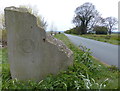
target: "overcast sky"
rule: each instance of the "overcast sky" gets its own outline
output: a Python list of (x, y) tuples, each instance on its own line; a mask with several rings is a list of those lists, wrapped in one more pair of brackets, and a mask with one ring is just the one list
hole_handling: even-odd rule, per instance
[[(62, 31), (72, 28), (74, 25), (73, 26), (72, 21), (74, 14), (74, 12), (76, 8), (77, 7), (85, 3), (86, 2), (90, 2), (94, 4), (92, 5), (95, 5), (97, 10), (99, 11), (103, 18), (105, 18), (111, 16), (118, 18), (118, 1), (120, 0), (0, 0), (0, 12), (3, 12), (4, 8), (10, 6), (28, 5), (29, 5), (34, 8), (38, 10), (39, 14), (41, 14), (45, 19), (48, 23), (48, 25), (49, 25), (53, 24), (56, 28), (58, 31)], [(50, 28), (49, 26), (47, 30), (50, 30)]]

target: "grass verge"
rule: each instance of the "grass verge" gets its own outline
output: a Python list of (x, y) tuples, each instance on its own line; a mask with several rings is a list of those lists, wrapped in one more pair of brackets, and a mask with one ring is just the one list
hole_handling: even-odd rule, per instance
[(116, 45), (120, 45), (120, 37), (119, 39), (120, 34), (116, 34), (106, 35), (101, 35), (91, 34), (87, 34), (85, 35), (81, 35), (79, 36), (83, 37), (95, 40), (108, 43)]
[(11, 79), (10, 71), (7, 56), (7, 49), (5, 48), (0, 50), (1, 51), (3, 51), (2, 58), (3, 59), (2, 62), (2, 89), (27, 89), (38, 90), (36, 89), (43, 90), (56, 90), (61, 89), (68, 90), (77, 89), (75, 90), (82, 89), (116, 89), (120, 88), (119, 86), (118, 88), (118, 74), (120, 74), (120, 72), (116, 67), (112, 66), (108, 67), (109, 66), (106, 66), (92, 57), (90, 54), (89, 48), (88, 50), (87, 48), (86, 52), (81, 51), (78, 47), (74, 46), (64, 34), (59, 34), (55, 35), (55, 37), (63, 41), (68, 47), (69, 48), (73, 51), (74, 55), (74, 62), (73, 66), (69, 67), (68, 70), (59, 72), (57, 75), (51, 75), (53, 74), (48, 75), (45, 79), (40, 81), (41, 82), (26, 81), (20, 81), (16, 79), (14, 80)]

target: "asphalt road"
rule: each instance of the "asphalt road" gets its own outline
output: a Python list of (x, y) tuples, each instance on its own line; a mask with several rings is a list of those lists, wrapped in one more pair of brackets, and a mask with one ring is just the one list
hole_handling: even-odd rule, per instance
[(82, 44), (82, 45), (87, 47), (87, 48), (91, 49), (92, 55), (93, 56), (105, 63), (111, 65), (116, 65), (118, 68), (118, 50), (119, 48), (120, 49), (119, 47), (118, 49), (118, 46), (119, 45), (114, 45), (107, 43), (101, 42), (94, 40), (85, 38), (72, 35), (66, 34), (65, 34), (71, 41), (72, 43), (78, 46)]

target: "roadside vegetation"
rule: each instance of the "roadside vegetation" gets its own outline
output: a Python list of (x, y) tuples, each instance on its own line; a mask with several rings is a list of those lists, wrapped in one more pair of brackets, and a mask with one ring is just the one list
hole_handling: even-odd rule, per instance
[[(86, 38), (95, 40), (108, 43), (116, 45), (120, 45), (120, 37), (119, 39), (120, 35), (119, 33), (113, 34), (115, 33), (109, 34), (111, 35), (107, 34), (107, 33), (106, 29), (104, 29), (105, 27), (100, 28), (102, 27), (97, 27), (97, 29), (93, 31), (97, 32), (96, 33), (97, 34), (89, 32), (86, 34), (84, 34), (78, 35), (76, 28), (75, 28), (65, 31), (65, 33), (74, 35), (84, 37)], [(99, 31), (97, 31), (97, 30), (98, 30)]]
[(74, 89), (78, 90), (81, 89), (116, 89), (120, 88), (119, 86), (118, 88), (118, 74), (120, 74), (120, 71), (114, 66), (107, 66), (103, 64), (99, 61), (95, 59), (91, 56), (91, 54), (90, 50), (83, 47), (83, 51), (81, 50), (70, 42), (68, 38), (63, 34), (58, 34), (54, 36), (57, 37), (55, 38), (62, 40), (67, 46), (69, 48), (73, 51), (74, 55), (74, 62), (73, 66), (68, 67), (68, 70), (59, 72), (57, 75), (53, 75), (51, 74), (49, 75), (44, 79), (39, 82), (27, 81), (20, 81), (16, 79), (12, 80), (11, 77), (9, 65), (8, 63), (7, 48), (0, 49), (1, 52), (2, 50), (2, 54), (0, 56), (2, 55), (2, 73), (0, 73), (2, 77), (2, 87), (3, 91), (5, 89), (13, 90), (11, 89), (27, 89), (38, 90), (36, 89), (45, 90), (56, 90), (60, 89), (69, 90), (67, 91)]
[(98, 34), (100, 35), (94, 34), (87, 34), (81, 35), (71, 34), (74, 35), (86, 38), (95, 40), (108, 43), (116, 45), (120, 45), (120, 37), (119, 39), (120, 34), (116, 34), (106, 35), (102, 35)]
[(80, 36), (84, 37), (100, 41), (109, 43), (119, 45), (120, 43), (120, 39), (119, 41), (117, 33), (116, 35), (114, 34), (113, 36), (112, 32), (113, 30), (117, 30), (116, 26), (118, 23), (118, 22), (117, 18), (113, 17), (109, 17), (103, 18), (99, 12), (93, 4), (89, 2), (85, 3), (84, 4), (79, 6), (75, 9), (75, 13), (72, 21), (75, 26), (76, 27), (74, 27), (70, 29), (65, 31), (65, 33), (69, 34), (82, 35)]
[[(0, 71), (0, 76), (2, 79), (2, 90), (26, 90), (51, 90), (69, 90), (67, 91), (74, 89), (74, 90), (85, 89), (109, 89), (120, 89), (120, 88), (118, 85), (118, 81), (120, 73), (120, 72), (117, 67), (113, 66), (109, 66), (102, 63), (91, 56), (91, 54), (90, 49), (86, 49), (84, 46), (80, 45), (82, 49), (82, 50), (77, 47), (71, 43), (67, 37), (63, 34), (56, 34), (54, 37), (64, 42), (67, 46), (69, 48), (73, 51), (74, 55), (74, 61), (73, 66), (67, 67), (69, 68), (65, 71), (62, 71), (55, 75), (50, 74), (44, 79), (39, 82), (29, 81), (21, 81), (17, 79), (12, 80), (11, 74), (10, 73), (10, 69), (8, 61), (7, 48), (1, 48), (0, 51), (0, 58), (2, 59), (0, 63), (0, 70), (2, 67), (2, 71)], [(73, 23), (74, 23), (76, 27), (72, 30), (79, 35), (82, 34), (86, 34), (88, 29), (86, 28), (93, 28), (97, 25), (99, 25), (99, 27), (101, 27), (103, 23), (101, 24), (102, 21), (106, 20), (106, 22), (103, 22), (107, 24), (107, 26), (106, 26), (110, 33), (111, 31), (112, 30), (108, 28), (109, 22), (108, 20), (115, 20), (113, 23), (117, 22), (115, 18), (104, 19), (99, 16), (99, 14), (95, 7), (92, 3), (86, 3), (76, 8), (75, 12), (75, 16), (73, 19)], [(37, 23), (45, 29), (46, 29), (47, 25), (47, 22), (40, 16), (39, 16), (36, 11), (35, 16), (37, 16)], [(34, 14), (34, 11), (29, 7), (23, 6), (19, 6), (28, 8), (29, 12), (33, 14)], [(2, 31), (4, 28), (4, 19), (2, 22), (3, 27)], [(6, 32), (4, 32), (4, 36), (6, 40)], [(54, 29), (52, 24), (51, 32)], [(3, 33), (3, 32), (4, 31), (0, 32)], [(3, 19), (5, 18), (0, 18)], [(75, 29), (76, 31), (73, 30)], [(1, 82), (1, 78), (0, 80)]]
[(99, 41), (108, 43), (118, 45), (120, 45), (120, 37), (119, 39), (120, 34), (116, 34), (106, 35), (100, 35), (92, 34), (89, 34), (85, 35), (81, 35), (79, 36), (83, 37), (96, 40)]

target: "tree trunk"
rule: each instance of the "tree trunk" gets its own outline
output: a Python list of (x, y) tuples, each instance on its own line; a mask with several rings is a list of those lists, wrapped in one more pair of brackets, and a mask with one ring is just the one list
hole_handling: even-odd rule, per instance
[(81, 32), (82, 34), (86, 34), (87, 32), (87, 26), (84, 24), (82, 24), (81, 27)]
[(111, 31), (110, 29), (108, 32), (110, 36), (112, 32)]

